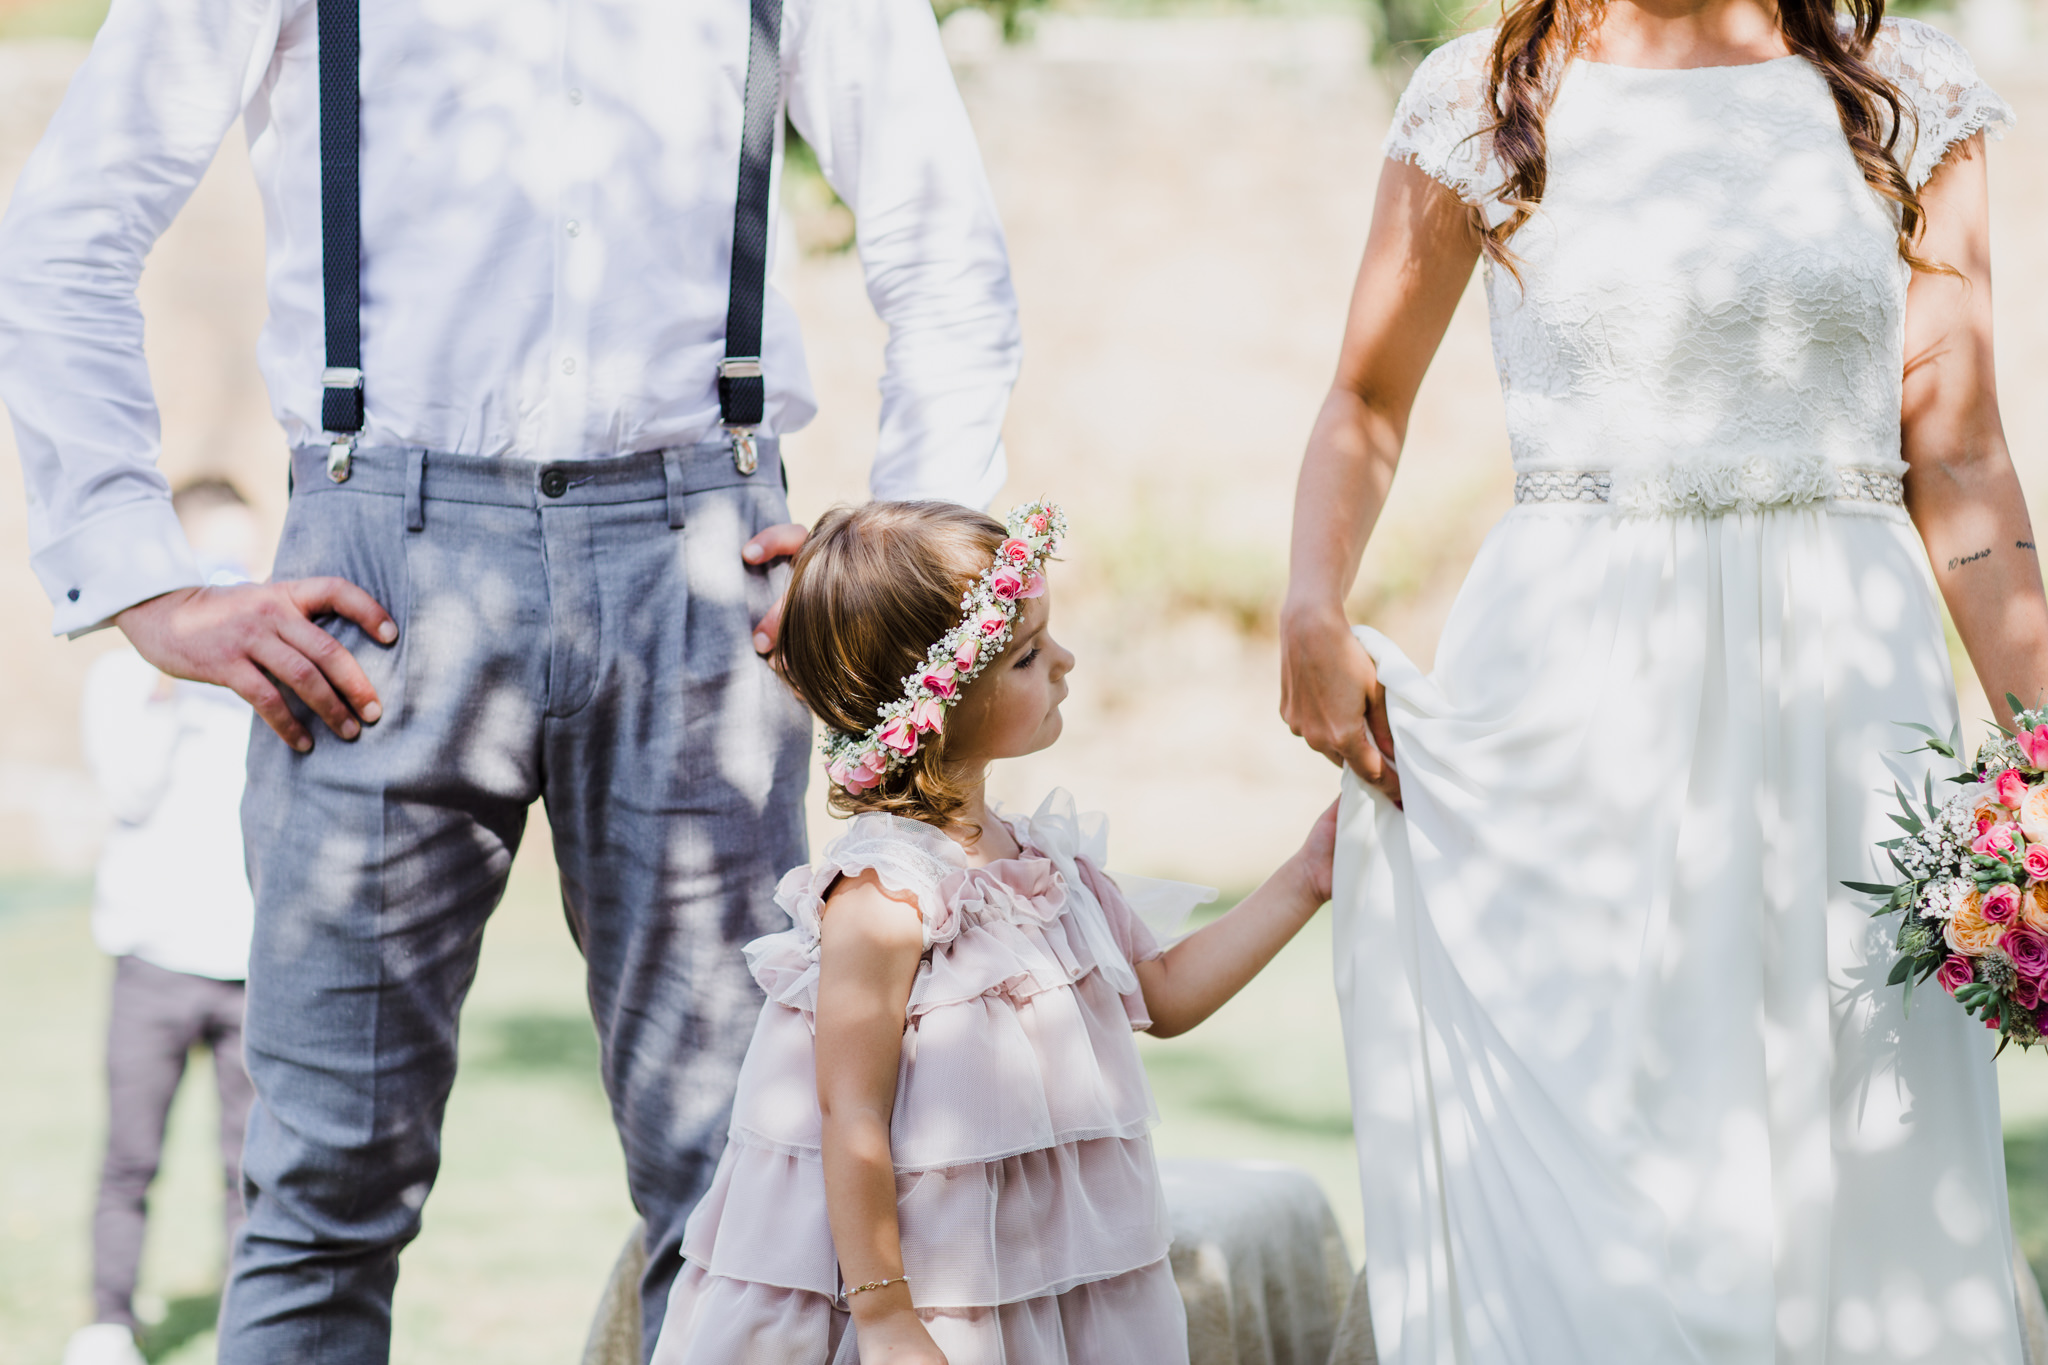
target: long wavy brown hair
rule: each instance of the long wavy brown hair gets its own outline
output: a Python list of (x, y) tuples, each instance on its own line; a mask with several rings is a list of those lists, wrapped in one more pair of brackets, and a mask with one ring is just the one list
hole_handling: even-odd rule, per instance
[[(1587, 44), (1600, 19), (1601, 0), (1515, 0), (1504, 9), (1488, 67), (1485, 94), (1494, 121), (1485, 131), (1505, 172), (1501, 201), (1513, 212), (1495, 226), (1479, 225), (1487, 257), (1513, 272), (1516, 262), (1506, 243), (1540, 205), (1547, 183), (1546, 118), (1567, 64)], [(1793, 53), (1809, 60), (1828, 83), (1847, 142), (1868, 185), (1897, 208), (1899, 255), (1915, 270), (1943, 272), (1945, 268), (1920, 257), (1913, 249), (1926, 224), (1920, 199), (1895, 154), (1903, 129), (1918, 127), (1912, 104), (1866, 60), (1883, 18), (1884, 0), (1842, 0), (1854, 22), (1845, 28), (1838, 23), (1838, 0), (1778, 0), (1779, 27)]]

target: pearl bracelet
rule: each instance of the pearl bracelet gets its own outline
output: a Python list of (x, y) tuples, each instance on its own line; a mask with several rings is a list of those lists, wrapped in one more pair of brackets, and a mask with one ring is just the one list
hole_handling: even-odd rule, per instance
[(850, 1299), (857, 1294), (873, 1290), (880, 1290), (897, 1283), (908, 1283), (907, 1274), (870, 1282), (845, 1290), (842, 1295), (842, 1299)]

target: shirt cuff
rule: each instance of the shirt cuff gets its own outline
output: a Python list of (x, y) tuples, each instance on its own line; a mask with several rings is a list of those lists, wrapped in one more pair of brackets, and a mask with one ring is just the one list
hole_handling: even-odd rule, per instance
[(31, 556), (31, 567), (54, 606), (52, 633), (75, 637), (109, 626), (112, 617), (126, 608), (176, 589), (200, 586), (204, 580), (168, 498), (126, 503), (92, 518)]

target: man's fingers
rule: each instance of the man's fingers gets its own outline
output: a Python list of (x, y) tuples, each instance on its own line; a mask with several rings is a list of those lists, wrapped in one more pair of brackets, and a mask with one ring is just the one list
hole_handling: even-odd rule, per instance
[(752, 537), (743, 548), (742, 556), (749, 565), (764, 565), (778, 558), (794, 556), (802, 547), (808, 535), (808, 529), (800, 524), (786, 523), (769, 527)]
[(757, 653), (767, 655), (777, 643), (783, 614), (783, 599), (779, 597), (756, 627), (751, 641)]
[(373, 685), (353, 655), (325, 630), (308, 620), (280, 622), (279, 635), (285, 646), (296, 650), (312, 662), (353, 713), (365, 723), (375, 723), (382, 715), (381, 706)]
[(279, 683), (294, 693), (337, 734), (352, 741), (360, 732), (360, 724), (330, 684), (321, 669), (304, 653), (278, 636), (260, 643), (250, 651), (249, 658)]
[(232, 671), (226, 682), (228, 686), (245, 700), (282, 740), (296, 751), (303, 753), (312, 747), (311, 738), (288, 706), (281, 692), (259, 669), (245, 662)]
[(286, 582), (282, 585), (295, 605), (308, 617), (331, 613), (352, 621), (374, 639), (387, 645), (397, 641), (398, 626), (378, 602), (361, 588), (345, 579), (334, 577), (320, 577)]

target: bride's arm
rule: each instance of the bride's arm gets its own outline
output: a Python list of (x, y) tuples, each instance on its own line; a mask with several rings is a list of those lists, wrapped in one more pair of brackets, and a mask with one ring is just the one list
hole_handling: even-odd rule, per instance
[(1915, 272), (1908, 290), (1902, 424), (1907, 506), (1927, 548), (1942, 595), (1998, 717), (2010, 721), (2004, 694), (2012, 692), (2028, 707), (2048, 701), (2048, 612), (2033, 531), (2002, 428), (1995, 389), (1986, 166), (1981, 134), (1960, 145), (1920, 192), (1928, 226), (1916, 249), (1924, 258), (1950, 266), (1958, 275)]
[(1379, 704), (1381, 693), (1372, 660), (1351, 633), (1343, 606), (1395, 472), (1414, 398), (1477, 260), (1480, 240), (1467, 208), (1452, 191), (1413, 165), (1389, 160), (1383, 170), (1365, 253), (1353, 294), (1336, 375), (1311, 434), (1297, 485), (1288, 594), (1282, 612), (1282, 715), (1294, 733), (1334, 763), (1345, 764), (1398, 801), (1398, 779), (1390, 762), (1391, 740)]

